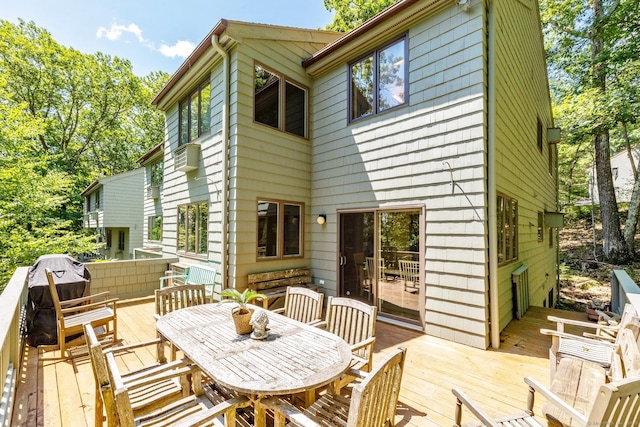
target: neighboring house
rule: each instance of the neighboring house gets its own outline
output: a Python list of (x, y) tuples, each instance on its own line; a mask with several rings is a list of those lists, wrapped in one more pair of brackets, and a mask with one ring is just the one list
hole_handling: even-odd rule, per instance
[(144, 168), (139, 168), (128, 172), (96, 180), (83, 190), (81, 194), (85, 199), (85, 212), (83, 226), (96, 232), (99, 242), (106, 244), (99, 255), (105, 259), (133, 259), (133, 249), (142, 246), (143, 238), (143, 196)]
[(162, 256), (162, 234), (163, 226), (162, 195), (162, 187), (164, 171), (163, 163), (164, 155), (164, 141), (155, 146), (146, 153), (137, 161), (145, 169), (144, 186), (144, 202), (143, 215), (144, 221), (143, 246), (134, 250), (136, 259)]
[[(611, 170), (616, 200), (619, 203), (626, 203), (630, 202), (631, 197), (635, 181), (634, 170), (628, 153), (626, 150), (611, 156)], [(589, 194), (594, 204), (599, 204), (599, 198), (597, 184), (597, 177), (595, 167), (590, 170), (589, 177)], [(638, 148), (634, 148), (631, 152), (634, 160), (632, 161), (637, 169), (640, 156)]]
[[(556, 140), (551, 109), (538, 7), (534, 0), (469, 1), (464, 8), (449, 0), (402, 0), (348, 34), (220, 20), (152, 102), (166, 114), (166, 142), (164, 147), (163, 252), (190, 263), (206, 263), (215, 267), (224, 286), (244, 288), (250, 273), (308, 266), (326, 294), (359, 298), (379, 306), (379, 320), (396, 322), (450, 340), (482, 348), (500, 345), (500, 331), (515, 317), (514, 304), (555, 305), (557, 286), (557, 210)], [(518, 269), (523, 287), (513, 294), (512, 273)], [(412, 264), (418, 271), (408, 275), (406, 265)]]

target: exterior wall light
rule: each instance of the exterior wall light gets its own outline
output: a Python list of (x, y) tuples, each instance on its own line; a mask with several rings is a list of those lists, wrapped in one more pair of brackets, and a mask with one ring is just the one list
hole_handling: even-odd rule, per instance
[(322, 214), (319, 214), (317, 218), (317, 223), (320, 225), (322, 225), (326, 223), (326, 215)]

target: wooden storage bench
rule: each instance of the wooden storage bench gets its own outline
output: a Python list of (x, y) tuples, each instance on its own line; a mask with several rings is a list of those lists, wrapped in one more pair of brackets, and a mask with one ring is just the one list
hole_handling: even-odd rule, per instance
[(292, 286), (302, 286), (318, 292), (319, 286), (311, 283), (310, 269), (306, 268), (299, 268), (297, 269), (292, 269), (250, 274), (248, 276), (248, 288), (258, 291), (268, 297), (262, 300), (263, 308), (270, 309), (275, 305), (278, 300), (285, 297), (287, 287)]

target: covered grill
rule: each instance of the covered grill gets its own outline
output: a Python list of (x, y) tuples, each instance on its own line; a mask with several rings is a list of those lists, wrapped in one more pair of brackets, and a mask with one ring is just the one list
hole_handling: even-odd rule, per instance
[(27, 343), (32, 346), (47, 345), (57, 345), (57, 336), (56, 315), (48, 285), (45, 268), (52, 270), (58, 294), (61, 301), (77, 298), (90, 294), (90, 273), (82, 263), (67, 255), (55, 254), (40, 256), (29, 270), (28, 277), (29, 294), (26, 310), (26, 325)]

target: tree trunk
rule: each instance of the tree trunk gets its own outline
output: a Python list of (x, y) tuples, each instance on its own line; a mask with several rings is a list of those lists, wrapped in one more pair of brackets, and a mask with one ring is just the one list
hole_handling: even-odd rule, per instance
[[(615, 264), (623, 264), (629, 261), (629, 254), (623, 238), (611, 171), (609, 136), (609, 129), (605, 128), (595, 130), (594, 141), (595, 159), (603, 237), (603, 253), (608, 262)], [(602, 0), (592, 0), (591, 5), (594, 17), (591, 42), (591, 58), (593, 65), (593, 87), (599, 90), (603, 95), (607, 92), (606, 81), (606, 75), (607, 71), (606, 64), (600, 61), (600, 56), (604, 49), (604, 37), (601, 23), (605, 17)]]

